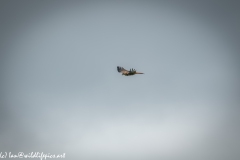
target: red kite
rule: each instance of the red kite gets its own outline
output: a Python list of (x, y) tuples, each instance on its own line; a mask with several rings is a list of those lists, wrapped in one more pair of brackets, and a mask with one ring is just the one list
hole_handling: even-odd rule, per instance
[(127, 70), (122, 67), (118, 66), (117, 67), (117, 71), (122, 73), (122, 75), (129, 76), (137, 74), (143, 74), (145, 73), (138, 72), (137, 73), (135, 69), (130, 69), (130, 71)]

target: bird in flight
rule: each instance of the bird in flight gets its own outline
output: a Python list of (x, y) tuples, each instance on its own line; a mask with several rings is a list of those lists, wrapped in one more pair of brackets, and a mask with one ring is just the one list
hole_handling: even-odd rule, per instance
[(123, 68), (124, 67), (117, 66), (117, 71), (122, 73), (122, 75), (129, 76), (137, 74), (143, 74), (145, 73), (138, 72), (137, 73), (135, 69), (130, 69), (129, 71)]

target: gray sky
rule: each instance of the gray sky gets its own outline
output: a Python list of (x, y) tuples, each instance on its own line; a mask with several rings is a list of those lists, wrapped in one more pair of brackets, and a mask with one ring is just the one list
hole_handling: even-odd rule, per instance
[[(0, 152), (42, 152), (54, 154), (66, 153), (67, 159), (80, 159), (93, 160), (97, 159), (142, 160), (184, 160), (188, 159), (199, 160), (236, 160), (240, 158), (239, 150), (240, 146), (239, 107), (240, 85), (239, 60), (240, 14), (238, 2), (230, 1), (203, 1), (199, 2), (187, 1), (178, 2), (174, 1), (118, 1), (10, 1), (1, 0), (0, 5), (0, 35), (0, 57), (1, 88), (0, 95)], [(127, 69), (133, 68), (146, 74), (126, 77), (117, 72), (116, 66), (121, 66)]]

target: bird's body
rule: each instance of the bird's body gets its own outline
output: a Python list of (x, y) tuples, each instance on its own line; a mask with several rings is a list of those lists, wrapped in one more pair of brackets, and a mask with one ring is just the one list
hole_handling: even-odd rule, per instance
[(130, 69), (129, 71), (123, 68), (124, 67), (117, 66), (117, 71), (122, 73), (122, 75), (129, 76), (137, 74), (144, 74), (140, 72), (136, 72), (136, 70), (134, 69)]

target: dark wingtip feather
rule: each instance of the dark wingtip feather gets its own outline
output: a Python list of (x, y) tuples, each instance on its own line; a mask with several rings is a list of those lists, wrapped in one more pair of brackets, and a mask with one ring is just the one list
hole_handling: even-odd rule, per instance
[(121, 71), (121, 67), (117, 66), (117, 71), (120, 72)]

